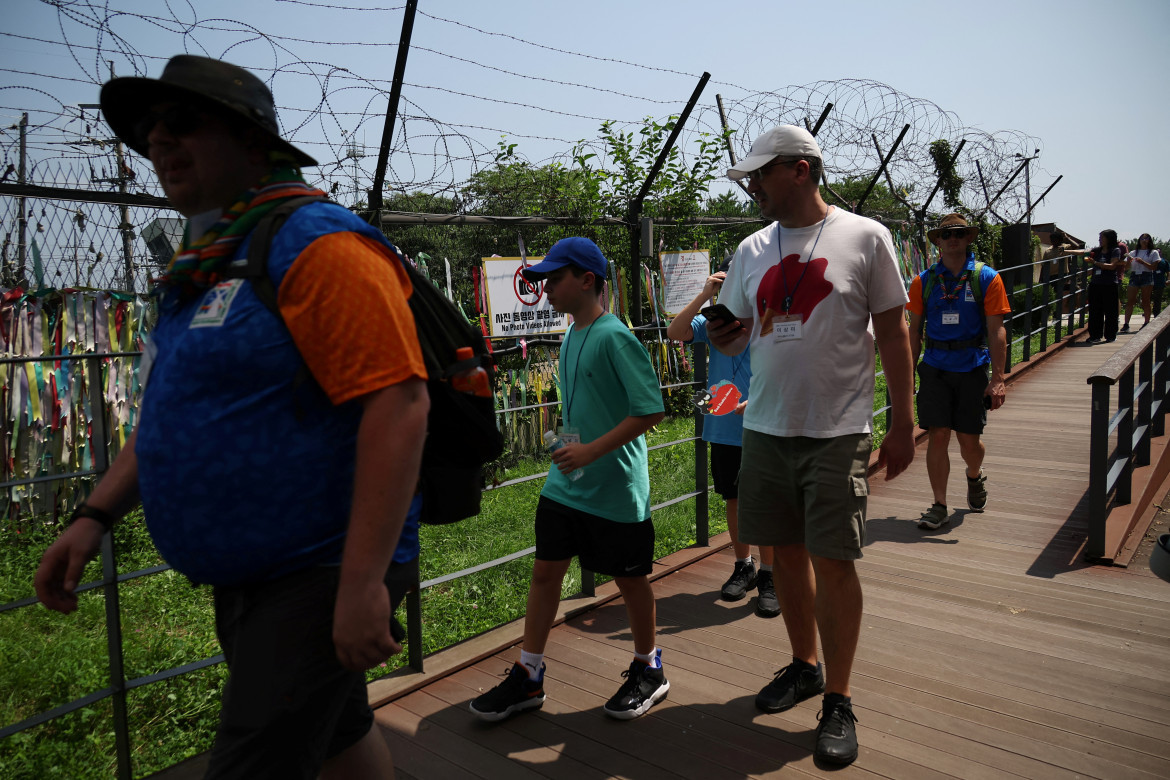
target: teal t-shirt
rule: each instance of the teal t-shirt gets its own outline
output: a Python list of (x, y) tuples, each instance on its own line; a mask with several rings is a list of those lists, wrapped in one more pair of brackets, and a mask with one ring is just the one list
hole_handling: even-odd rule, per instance
[[(576, 428), (585, 444), (598, 439), (627, 417), (648, 415), (664, 411), (659, 384), (645, 348), (617, 318), (610, 314), (604, 314), (584, 329), (570, 328), (561, 347), (559, 368), (562, 394), (562, 415), (565, 427)], [(649, 485), (645, 436), (640, 436), (584, 467), (582, 476), (573, 482), (554, 467), (544, 485), (541, 495), (572, 508), (617, 522), (639, 522), (650, 518)]]

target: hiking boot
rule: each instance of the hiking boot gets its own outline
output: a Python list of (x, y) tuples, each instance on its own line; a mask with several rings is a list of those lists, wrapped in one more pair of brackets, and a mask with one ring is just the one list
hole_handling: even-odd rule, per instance
[(967, 478), (967, 498), (970, 509), (977, 512), (982, 512), (986, 505), (988, 494), (986, 487), (986, 475), (981, 471), (977, 478)]
[(757, 572), (753, 561), (744, 562), (737, 561), (731, 576), (721, 589), (721, 599), (728, 601), (737, 601), (743, 599), (749, 590), (756, 586)]
[(794, 659), (792, 663), (777, 672), (773, 680), (760, 691), (755, 700), (756, 708), (772, 713), (788, 710), (800, 702), (824, 692), (825, 684), (822, 666), (819, 662), (814, 669)]
[(626, 679), (617, 692), (604, 706), (604, 713), (618, 719), (634, 719), (644, 714), (656, 703), (666, 697), (670, 686), (661, 667), (661, 649), (657, 653), (658, 668), (655, 668), (636, 658), (622, 675)]
[(542, 664), (539, 680), (530, 680), (526, 668), (517, 661), (510, 670), (505, 680), (470, 703), (470, 711), (482, 720), (489, 721), (499, 721), (515, 713), (530, 709), (536, 709), (542, 706), (546, 698), (543, 688), (544, 665)]
[(758, 593), (756, 604), (756, 614), (767, 618), (779, 616), (781, 608), (776, 595), (773, 578), (771, 571), (760, 571), (757, 577), (756, 586)]
[(852, 710), (850, 701), (835, 697), (832, 702), (826, 697), (822, 710), (818, 717), (819, 722), (816, 732), (816, 742), (814, 757), (826, 763), (838, 765), (846, 765), (852, 763), (858, 756), (858, 745), (856, 735), (856, 725), (857, 719)]
[(918, 525), (919, 529), (934, 530), (949, 522), (948, 510), (946, 506), (935, 502), (928, 510), (921, 515)]

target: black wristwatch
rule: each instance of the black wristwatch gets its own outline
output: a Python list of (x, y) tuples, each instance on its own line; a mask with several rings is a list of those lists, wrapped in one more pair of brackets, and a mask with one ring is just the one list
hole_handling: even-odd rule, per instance
[(68, 525), (72, 525), (77, 519), (87, 517), (95, 520), (101, 524), (107, 532), (111, 530), (115, 522), (115, 517), (106, 511), (92, 506), (85, 503), (80, 503), (73, 511), (68, 520)]

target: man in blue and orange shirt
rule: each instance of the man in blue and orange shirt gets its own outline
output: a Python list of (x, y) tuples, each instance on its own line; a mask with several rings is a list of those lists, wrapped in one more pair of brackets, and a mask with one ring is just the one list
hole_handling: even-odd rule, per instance
[(986, 424), (986, 412), (1001, 407), (1005, 400), (1004, 370), (1007, 346), (1002, 316), (1011, 311), (1002, 280), (993, 268), (975, 260), (968, 248), (979, 232), (959, 214), (948, 214), (926, 235), (940, 250), (941, 260), (912, 280), (907, 307), (911, 313), (910, 334), (911, 346), (918, 368), (920, 387), (917, 397), (918, 426), (929, 431), (927, 469), (935, 503), (920, 517), (919, 528), (935, 530), (949, 521), (946, 492), (950, 468), (948, 449), (952, 430), (956, 433), (966, 468), (968, 506), (975, 511), (983, 511), (987, 500), (986, 475), (981, 471), (986, 449), (980, 437)]

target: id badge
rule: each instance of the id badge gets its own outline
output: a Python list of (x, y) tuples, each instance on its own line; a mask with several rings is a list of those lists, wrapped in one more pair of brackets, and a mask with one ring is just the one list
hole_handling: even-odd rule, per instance
[(960, 321), (959, 311), (944, 311), (942, 314), (942, 325), (958, 325)]
[(576, 444), (581, 442), (581, 436), (578, 428), (569, 426), (561, 426), (558, 432), (559, 438), (566, 444), (572, 443)]
[(800, 315), (779, 315), (773, 318), (773, 343), (779, 343), (800, 340), (801, 338), (802, 320)]

